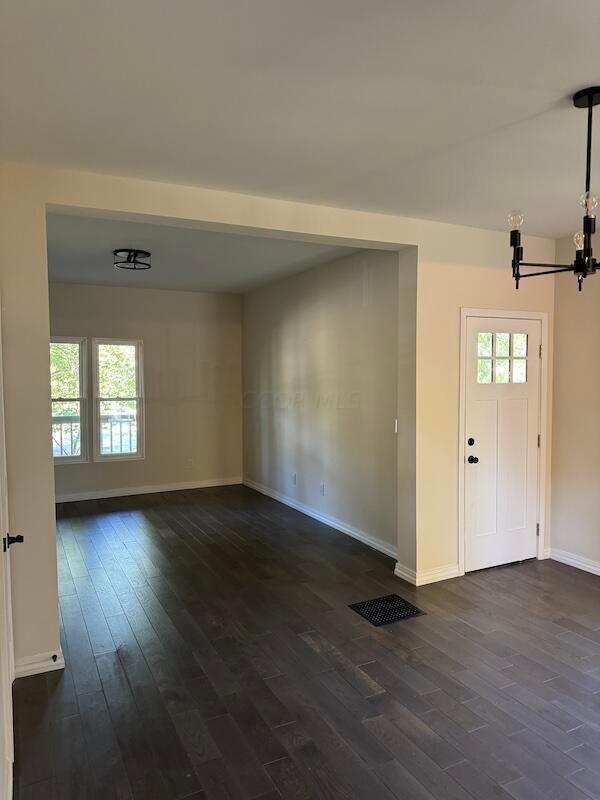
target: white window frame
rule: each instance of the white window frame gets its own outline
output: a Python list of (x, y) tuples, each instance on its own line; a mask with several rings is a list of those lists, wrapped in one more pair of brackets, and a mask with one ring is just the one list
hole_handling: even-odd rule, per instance
[[(67, 343), (78, 344), (80, 349), (79, 368), (80, 398), (56, 398), (51, 395), (51, 420), (53, 419), (52, 408), (52, 402), (80, 402), (80, 456), (53, 456), (54, 465), (85, 463), (89, 463), (89, 450), (88, 411), (87, 394), (88, 380), (87, 376), (88, 350), (86, 337), (50, 336), (50, 345), (54, 343)], [(52, 428), (51, 430), (51, 443), (52, 441)]]
[[(143, 342), (139, 340), (132, 340), (108, 338), (92, 338), (92, 344), (94, 417), (93, 422), (94, 448), (94, 460), (103, 462), (108, 461), (122, 461), (145, 460), (145, 412), (143, 366)], [(101, 344), (124, 345), (136, 347), (136, 397), (103, 398), (99, 396), (99, 362), (98, 353)], [(138, 450), (134, 453), (115, 453), (105, 454), (101, 453), (101, 443), (100, 402), (112, 400), (135, 400), (137, 404), (137, 410)]]

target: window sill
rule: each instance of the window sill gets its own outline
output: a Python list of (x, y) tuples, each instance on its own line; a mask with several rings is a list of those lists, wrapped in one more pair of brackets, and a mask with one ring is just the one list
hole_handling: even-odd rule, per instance
[(105, 455), (95, 454), (94, 458), (94, 462), (97, 463), (121, 461), (141, 461), (145, 460), (145, 455), (137, 453), (138, 454), (109, 454)]
[(61, 465), (83, 464), (91, 462), (89, 458), (80, 457), (53, 457), (54, 466)]

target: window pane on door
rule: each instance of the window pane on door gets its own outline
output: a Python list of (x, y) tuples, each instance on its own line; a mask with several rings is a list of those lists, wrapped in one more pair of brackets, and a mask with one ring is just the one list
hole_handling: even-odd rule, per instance
[(492, 382), (492, 359), (478, 359), (478, 363), (477, 380), (478, 384), (488, 384)]
[(52, 449), (54, 457), (81, 457), (81, 405), (79, 401), (68, 402), (58, 401), (52, 401)]
[(520, 357), (526, 357), (528, 353), (527, 352), (527, 342), (528, 338), (527, 334), (523, 333), (514, 333), (513, 336), (513, 350), (512, 354), (515, 358)]
[(109, 344), (103, 343), (98, 345), (98, 396), (104, 398), (133, 397), (137, 396), (136, 361), (136, 346), (128, 344)]
[(51, 396), (58, 398), (77, 398), (81, 396), (80, 377), (80, 344), (76, 342), (50, 342), (51, 391)]
[(135, 454), (138, 450), (138, 405), (137, 400), (99, 401), (100, 431), (100, 455), (121, 454)]
[(509, 359), (497, 359), (495, 363), (495, 382), (499, 384), (504, 384), (509, 382), (510, 376), (510, 363)]
[(496, 356), (502, 358), (508, 358), (510, 354), (510, 333), (496, 333), (495, 337), (496, 341)]
[(518, 384), (522, 384), (527, 382), (527, 360), (519, 358), (513, 360), (512, 371), (512, 379), (513, 383)]
[(490, 332), (478, 332), (478, 357), (491, 357), (493, 353), (492, 354), (493, 340), (493, 334)]

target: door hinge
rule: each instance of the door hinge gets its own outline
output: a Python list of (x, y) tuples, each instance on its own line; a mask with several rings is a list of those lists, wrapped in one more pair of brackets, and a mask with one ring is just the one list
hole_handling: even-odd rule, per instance
[(537, 437), (537, 445), (538, 449), (541, 448), (541, 434), (538, 434)]
[(536, 537), (539, 537), (540, 535), (540, 523), (536, 523)]
[(542, 356), (542, 346), (540, 343), (539, 348), (539, 357), (541, 360)]

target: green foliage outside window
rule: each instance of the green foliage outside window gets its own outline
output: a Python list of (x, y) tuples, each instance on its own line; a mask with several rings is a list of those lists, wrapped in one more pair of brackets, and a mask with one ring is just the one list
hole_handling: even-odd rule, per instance
[(80, 397), (79, 343), (53, 342), (50, 346), (51, 388), (51, 398), (60, 398), (62, 402), (53, 402), (53, 416), (75, 416), (79, 414), (79, 406), (75, 403), (63, 402), (69, 399), (76, 399)]
[(104, 398), (127, 397), (131, 398), (137, 396), (136, 381), (136, 349), (134, 345), (100, 344), (98, 351), (98, 384), (98, 396)]

